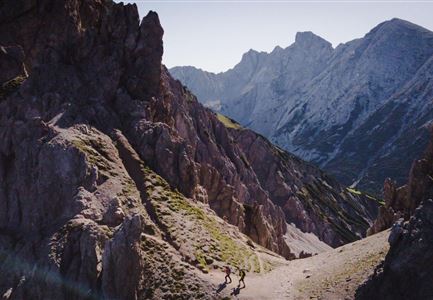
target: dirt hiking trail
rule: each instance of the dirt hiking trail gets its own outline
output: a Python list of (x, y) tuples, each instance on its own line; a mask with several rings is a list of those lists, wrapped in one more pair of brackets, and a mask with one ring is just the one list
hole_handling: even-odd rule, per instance
[(374, 269), (384, 258), (389, 248), (387, 240), (390, 231), (385, 231), (372, 236), (308, 258), (288, 261), (275, 257), (274, 268), (269, 272), (262, 274), (248, 272), (245, 279), (246, 287), (241, 289), (237, 289), (239, 277), (237, 271), (233, 271), (231, 284), (224, 285), (224, 273), (220, 271), (212, 271), (205, 276), (215, 285), (215, 297), (223, 299), (286, 299), (293, 300), (316, 299), (327, 299), (331, 300), (344, 299), (353, 299), (357, 288), (364, 281), (373, 273)]

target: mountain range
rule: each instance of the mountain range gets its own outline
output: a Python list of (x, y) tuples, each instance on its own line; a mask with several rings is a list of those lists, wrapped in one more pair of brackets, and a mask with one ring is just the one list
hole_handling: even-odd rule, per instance
[(427, 144), (428, 136), (427, 128), (433, 116), (433, 67), (433, 32), (401, 19), (393, 19), (378, 25), (363, 37), (334, 47), (327, 41), (310, 32), (297, 33), (294, 43), (286, 48), (277, 47), (269, 53), (251, 50), (244, 54), (241, 60), (234, 68), (222, 73), (215, 74), (192, 67), (173, 67), (169, 72), (184, 84), (207, 106), (262, 134), (281, 147), (321, 167), (343, 183), (374, 194), (380, 194), (383, 181), (390, 176), (400, 184), (406, 180), (411, 160), (419, 156)]
[[(429, 299), (433, 292), (431, 283), (433, 250), (433, 137), (426, 149), (412, 164), (406, 184), (400, 187), (390, 179), (384, 183), (384, 201), (342, 184), (314, 165), (284, 150), (261, 135), (226, 116), (203, 106), (188, 89), (172, 77), (162, 62), (164, 32), (156, 12), (151, 11), (140, 21), (137, 6), (105, 0), (6, 0), (0, 3), (0, 296), (4, 300), (37, 299), (73, 300), (132, 299), (360, 299)], [(404, 105), (400, 97), (407, 97), (427, 110), (426, 100), (431, 90), (429, 64), (425, 63), (406, 84), (404, 93), (391, 96), (382, 107)], [(307, 32), (298, 36), (298, 42), (310, 45), (320, 43), (323, 54), (335, 51), (323, 40)], [(293, 77), (293, 83), (301, 87), (322, 73), (313, 63), (310, 68), (297, 70), (310, 80)], [(236, 286), (240, 273), (246, 274), (244, 287)], [(426, 113), (415, 111), (427, 127)], [(230, 282), (224, 278), (228, 266), (232, 271)], [(378, 143), (372, 137), (361, 137), (367, 142)], [(327, 65), (329, 61), (316, 58), (317, 63)], [(412, 143), (401, 140), (402, 146), (411, 147)], [(387, 132), (395, 127), (378, 126)]]
[(287, 259), (310, 256), (364, 237), (376, 217), (380, 201), (344, 186), (316, 167), (279, 148), (260, 135), (201, 105), (193, 94), (172, 77), (161, 63), (163, 51), (163, 32), (157, 13), (151, 12), (140, 21), (136, 6), (104, 0), (14, 1), (1, 2), (0, 19), (0, 138), (0, 295), (5, 299), (182, 299), (213, 298), (211, 280), (204, 275), (227, 265), (258, 273), (268, 272)]

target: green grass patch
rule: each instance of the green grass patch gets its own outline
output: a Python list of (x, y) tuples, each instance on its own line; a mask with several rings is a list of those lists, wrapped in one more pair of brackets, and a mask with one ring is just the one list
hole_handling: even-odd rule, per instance
[(199, 267), (205, 270), (209, 269), (207, 268), (206, 257), (202, 250), (198, 249), (197, 249), (195, 253), (195, 256), (199, 264)]
[[(255, 254), (245, 246), (238, 243), (232, 238), (221, 230), (220, 226), (216, 220), (208, 215), (207, 215), (205, 211), (199, 207), (188, 202), (180, 193), (164, 189), (164, 195), (167, 197), (160, 197), (166, 199), (167, 207), (172, 211), (183, 215), (193, 221), (198, 225), (205, 229), (209, 234), (211, 238), (218, 245), (219, 251), (213, 247), (210, 248), (219, 254), (222, 260), (235, 267), (245, 267), (245, 263), (250, 256)], [(197, 246), (195, 255), (200, 266), (204, 268), (206, 266), (205, 253)], [(149, 195), (152, 193), (150, 189)]]
[(127, 196), (132, 196), (138, 192), (138, 191), (135, 184), (132, 179), (128, 178), (126, 178), (122, 187), (122, 193), (123, 195), (129, 197)]
[(370, 200), (377, 202), (379, 205), (384, 206), (385, 204), (385, 202), (381, 199), (376, 198), (373, 196), (367, 193), (364, 193), (358, 190), (351, 188), (350, 189), (349, 187), (345, 189), (352, 194), (360, 196), (360, 195), (364, 196)]
[(252, 259), (252, 266), (254, 270), (255, 273), (260, 273), (260, 268), (261, 270), (259, 260), (257, 256), (258, 255), (253, 254)]
[(20, 75), (0, 85), (0, 101), (4, 100), (7, 97), (17, 90), (18, 90), (21, 85), (26, 79), (28, 77), (21, 75)]
[[(208, 213), (198, 205), (191, 202), (176, 190), (172, 190), (166, 181), (147, 167), (143, 166), (143, 171), (146, 177), (146, 181), (147, 193), (153, 204), (159, 219), (163, 222), (167, 222), (167, 229), (174, 232), (177, 226), (170, 226), (169, 222), (171, 214), (178, 214), (194, 223), (197, 228), (201, 228), (202, 232), (211, 240), (202, 245), (201, 236), (197, 236), (197, 240), (193, 242), (194, 251), (194, 255), (198, 263), (198, 267), (203, 270), (208, 270), (208, 265), (207, 258), (219, 257), (221, 261), (236, 268), (242, 268), (248, 271), (260, 272), (260, 264), (257, 255), (248, 247), (230, 236), (221, 226), (222, 226), (213, 215)], [(209, 251), (203, 251), (203, 246), (209, 246)]]
[(355, 195), (362, 195), (362, 192), (359, 191), (352, 188), (348, 188), (350, 187), (346, 188), (348, 192), (349, 192)]
[(221, 114), (217, 113), (217, 117), (219, 121), (225, 125), (225, 127), (235, 129), (241, 129), (242, 127), (240, 124), (233, 120)]
[[(221, 259), (227, 263), (235, 267), (245, 267), (245, 261), (254, 253), (246, 247), (238, 243), (226, 233), (222, 232), (217, 221), (210, 217), (200, 208), (191, 204), (182, 197), (174, 193), (169, 199), (169, 208), (174, 211), (180, 212), (191, 218), (201, 225), (209, 233), (211, 237), (219, 246)], [(206, 260), (200, 261), (196, 252), (196, 257), (200, 264), (205, 263)]]
[(99, 171), (110, 171), (112, 168), (109, 161), (103, 155), (93, 148), (89, 141), (82, 139), (76, 139), (78, 140), (73, 140), (72, 143), (80, 152), (84, 153), (89, 163), (98, 167)]
[(383, 199), (379, 199), (372, 196), (368, 194), (365, 194), (366, 197), (371, 200), (376, 201), (379, 205), (384, 206), (385, 206), (385, 203)]

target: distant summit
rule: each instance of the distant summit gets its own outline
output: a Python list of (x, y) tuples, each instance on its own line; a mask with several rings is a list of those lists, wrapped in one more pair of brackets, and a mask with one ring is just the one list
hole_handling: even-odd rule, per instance
[(297, 32), (295, 39), (295, 44), (306, 48), (321, 46), (328, 47), (332, 47), (332, 44), (324, 39), (317, 35), (316, 35), (310, 31), (305, 31), (307, 32)]
[(428, 134), (423, 125), (433, 118), (433, 107), (428, 95), (432, 92), (431, 81), (427, 75), (433, 54), (433, 32), (404, 20), (395, 18), (378, 25), (363, 37), (338, 46), (335, 50), (330, 43), (311, 32), (298, 32), (294, 43), (286, 48), (276, 47), (270, 54), (260, 54), (260, 60), (245, 66), (243, 60), (231, 70), (208, 78), (209, 82), (198, 85), (204, 75), (199, 72), (190, 72), (186, 78), (179, 69), (170, 69), (171, 73), (198, 95), (199, 100), (204, 102), (219, 100), (221, 111), (244, 125), (266, 136), (279, 145), (324, 168), (347, 184), (352, 184), (375, 193), (380, 192), (382, 183), (386, 177), (394, 177), (402, 184), (410, 167), (409, 158), (399, 162), (402, 157), (416, 158), (425, 147)]
[(372, 31), (382, 30), (386, 31), (393, 30), (410, 30), (422, 32), (429, 32), (429, 30), (423, 27), (405, 20), (397, 18), (393, 18), (393, 19), (386, 21), (383, 22), (376, 26)]

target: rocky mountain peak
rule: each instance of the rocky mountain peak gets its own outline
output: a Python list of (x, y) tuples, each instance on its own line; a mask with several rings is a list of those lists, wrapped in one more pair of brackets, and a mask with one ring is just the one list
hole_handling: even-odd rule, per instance
[(253, 49), (251, 49), (246, 52), (246, 53), (243, 54), (240, 62), (239, 65), (246, 64), (257, 63), (258, 59), (259, 60), (262, 53), (263, 52), (259, 52)]
[[(198, 95), (201, 101), (220, 99), (223, 113), (242, 124), (264, 135), (285, 149), (319, 165), (346, 184), (356, 184), (359, 189), (381, 194), (381, 185), (385, 178), (391, 176), (401, 184), (405, 181), (410, 165), (408, 161), (398, 162), (405, 156), (415, 157), (421, 153), (426, 144), (428, 132), (422, 126), (433, 114), (433, 107), (429, 98), (432, 87), (430, 72), (433, 55), (433, 32), (404, 20), (392, 19), (378, 25), (363, 37), (340, 45), (334, 50), (328, 42), (311, 32), (298, 32), (294, 44), (284, 49), (276, 48), (269, 55), (260, 58), (259, 64), (246, 64), (230, 74), (223, 74), (206, 82), (207, 90), (201, 86), (194, 85), (204, 76), (197, 74), (192, 80), (179, 73), (173, 74)], [(412, 135), (416, 136), (417, 143), (408, 143)], [(373, 160), (366, 165), (365, 161)], [(377, 140), (370, 137), (377, 136)]]
[(413, 39), (420, 39), (427, 38), (432, 36), (432, 32), (421, 26), (415, 24), (408, 21), (397, 18), (392, 19), (379, 24), (364, 36), (368, 39), (377, 39), (383, 41), (389, 41), (400, 42), (403, 40), (410, 40), (416, 44), (419, 44)]
[(271, 53), (279, 53), (284, 50), (281, 46), (277, 45), (272, 51)]
[(376, 27), (378, 27), (383, 29), (384, 30), (398, 29), (403, 30), (420, 30), (422, 31), (427, 30), (422, 27), (406, 20), (405, 20), (398, 18), (393, 18), (393, 19), (383, 22)]
[(308, 49), (309, 48), (320, 48), (324, 47), (328, 48), (332, 48), (332, 44), (319, 36), (310, 31), (305, 31), (307, 32), (297, 32), (296, 34), (295, 41), (295, 45), (299, 45), (300, 47)]
[(140, 32), (141, 34), (140, 39), (142, 39), (141, 43), (137, 44), (136, 51), (145, 50), (147, 51), (147, 54), (153, 54), (157, 55), (155, 64), (161, 65), (163, 50), (163, 38), (164, 31), (160, 23), (159, 17), (157, 13), (153, 11), (149, 11), (147, 15), (143, 18), (140, 24)]
[(259, 67), (266, 59), (267, 52), (260, 52), (253, 49), (250, 49), (242, 55), (241, 61), (232, 69), (227, 72), (229, 72), (233, 70), (236, 70), (237, 75), (242, 77), (244, 76), (249, 77), (256, 73)]

